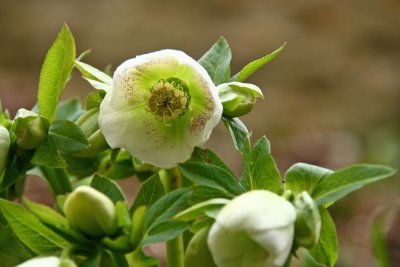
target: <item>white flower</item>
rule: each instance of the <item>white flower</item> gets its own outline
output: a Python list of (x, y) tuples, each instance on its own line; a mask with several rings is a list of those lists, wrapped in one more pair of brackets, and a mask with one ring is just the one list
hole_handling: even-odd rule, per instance
[(208, 240), (208, 244), (214, 260), (218, 267), (275, 267), (282, 266), (289, 255), (292, 246), (294, 235), (294, 223), (296, 216), (296, 212), (292, 204), (283, 198), (269, 191), (257, 190), (248, 192), (237, 197), (227, 204), (219, 213), (209, 233)]
[(8, 130), (4, 126), (0, 125), (0, 178), (5, 168), (7, 163), (9, 150), (10, 146), (10, 136)]
[(49, 256), (51, 257), (41, 257), (32, 259), (25, 262), (21, 264), (16, 266), (17, 267), (57, 267), (59, 266), (61, 261), (60, 260), (59, 258), (54, 256)]
[(201, 146), (207, 141), (212, 130), (220, 120), (222, 112), (222, 106), (219, 100), (215, 86), (204, 68), (196, 61), (181, 51), (171, 50), (161, 50), (128, 60), (118, 67), (114, 74), (114, 81), (113, 88), (105, 97), (100, 107), (99, 123), (108, 144), (113, 148), (122, 147), (144, 162), (163, 168), (170, 168), (189, 159), (195, 146)]

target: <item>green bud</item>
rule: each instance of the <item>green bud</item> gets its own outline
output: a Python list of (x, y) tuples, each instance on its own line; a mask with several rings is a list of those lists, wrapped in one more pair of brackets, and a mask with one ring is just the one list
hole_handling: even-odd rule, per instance
[(318, 243), (320, 234), (321, 226), (321, 221), (320, 216), (317, 205), (307, 192), (304, 191), (295, 198), (294, 205), (296, 210), (297, 216), (295, 223), (295, 244), (299, 247), (312, 248)]
[(10, 136), (8, 131), (5, 127), (0, 125), (0, 178), (2, 174), (3, 173), (7, 163), (9, 150), (10, 144)]
[(223, 106), (223, 115), (229, 117), (238, 117), (249, 113), (252, 109), (256, 101), (256, 99), (263, 96), (261, 89), (255, 85), (246, 83), (235, 82), (231, 82), (222, 84), (217, 87), (218, 93)]
[(84, 150), (74, 154), (74, 156), (81, 157), (88, 157), (93, 156), (105, 150), (109, 147), (104, 137), (102, 132), (99, 127), (98, 123), (99, 113), (99, 108), (92, 108), (79, 117), (77, 121), (75, 122), (77, 126), (79, 126), (85, 136), (89, 142), (89, 147)]
[(213, 260), (212, 255), (209, 249), (207, 242), (208, 235), (210, 228), (206, 227), (199, 231), (193, 236), (188, 245), (187, 249), (185, 253), (184, 266), (197, 267), (217, 267)]
[(107, 196), (91, 187), (83, 185), (77, 188), (68, 196), (64, 204), (64, 212), (71, 228), (92, 237), (99, 238), (113, 235), (117, 229), (117, 217), (115, 207), (112, 201)]
[(134, 246), (137, 246), (141, 241), (144, 235), (145, 229), (145, 222), (147, 211), (147, 207), (145, 206), (139, 206), (134, 212), (132, 216), (132, 225), (130, 238), (131, 242)]
[(16, 136), (16, 143), (20, 148), (28, 150), (37, 148), (45, 139), (47, 135), (48, 131), (49, 125), (48, 121), (34, 112), (24, 109), (19, 109), (17, 113), (14, 121), (12, 125), (12, 130)]

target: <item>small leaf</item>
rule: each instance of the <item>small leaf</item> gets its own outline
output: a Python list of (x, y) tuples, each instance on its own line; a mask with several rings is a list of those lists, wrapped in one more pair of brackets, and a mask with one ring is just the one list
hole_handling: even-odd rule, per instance
[(239, 118), (225, 118), (223, 117), (222, 119), (231, 136), (235, 149), (242, 153), (242, 154), (246, 154), (250, 153), (250, 134), (248, 130), (244, 124), (243, 124)]
[(143, 246), (160, 242), (165, 242), (171, 240), (175, 238), (180, 234), (189, 228), (189, 224), (185, 222), (168, 220), (163, 222), (159, 223), (153, 227), (151, 229), (143, 240), (140, 245)]
[(41, 70), (38, 91), (38, 102), (40, 114), (51, 122), (54, 120), (56, 113), (56, 109), (59, 98), (64, 88), (72, 70), (75, 59), (75, 46), (74, 39), (66, 23), (62, 28), (55, 41), (50, 48), (45, 59)]
[(273, 158), (271, 154), (270, 145), (268, 139), (264, 136), (257, 141), (251, 153), (249, 162), (244, 161), (244, 168), (242, 177), (241, 182), (244, 187), (249, 190), (263, 189), (271, 191), (281, 195), (282, 191), (282, 184), (279, 171)]
[(64, 120), (75, 121), (78, 117), (84, 113), (84, 111), (82, 108), (80, 101), (77, 99), (73, 98), (65, 101), (62, 101), (57, 105), (56, 120)]
[(149, 207), (151, 207), (158, 199), (162, 197), (165, 193), (164, 187), (160, 180), (158, 173), (156, 173), (153, 175), (144, 182), (141, 187), (130, 210), (131, 214), (132, 213), (139, 207), (143, 205)]
[(37, 148), (35, 153), (32, 159), (32, 163), (38, 165), (45, 166), (53, 168), (62, 168), (66, 167), (66, 163), (57, 150), (55, 143), (52, 137), (48, 135), (45, 140), (45, 141), (41, 143), (39, 147)]
[(103, 100), (104, 96), (105, 98), (106, 92), (103, 90), (97, 90), (92, 92), (87, 96), (86, 101), (86, 109), (89, 110), (94, 108), (98, 108)]
[(0, 200), (0, 212), (14, 233), (26, 246), (38, 255), (49, 255), (58, 253), (60, 249), (65, 248), (69, 245), (63, 238), (51, 231), (38, 221), (31, 213), (24, 209), (20, 205), (1, 199)]
[(102, 176), (95, 174), (90, 183), (90, 186), (101, 192), (106, 195), (115, 203), (119, 202), (117, 201), (122, 201), (126, 203), (126, 199), (122, 191), (118, 185), (113, 181), (112, 180)]
[(397, 171), (393, 169), (385, 166), (364, 164), (352, 166), (336, 171), (318, 182), (315, 187), (312, 197), (314, 198), (318, 205), (333, 203), (350, 193), (370, 183), (392, 176)]
[(214, 165), (202, 162), (186, 162), (188, 163), (179, 164), (179, 168), (184, 176), (188, 179), (200, 185), (220, 190), (220, 191), (230, 193), (234, 195), (238, 195), (244, 192), (244, 190), (241, 186), (237, 179), (234, 175), (222, 168)]
[(249, 63), (238, 73), (233, 77), (232, 76), (231, 81), (243, 82), (244, 81), (255, 72), (260, 68), (272, 60), (281, 53), (284, 48), (287, 44), (285, 42), (281, 47), (269, 54), (259, 59), (253, 61)]
[(228, 81), (230, 77), (230, 71), (231, 51), (229, 45), (225, 39), (222, 36), (199, 60), (199, 62), (207, 71), (213, 82), (217, 85), (224, 83)]
[(57, 121), (50, 125), (49, 136), (51, 136), (55, 143), (56, 148), (62, 152), (71, 153), (80, 151), (88, 147), (89, 143), (85, 136), (78, 126), (71, 122), (66, 120)]
[(192, 162), (203, 162), (211, 164), (219, 167), (229, 172), (233, 175), (235, 175), (233, 171), (225, 164), (223, 160), (218, 157), (214, 152), (208, 149), (202, 149), (198, 147), (196, 147), (189, 161)]
[(300, 192), (307, 191), (311, 195), (313, 192), (315, 186), (320, 180), (329, 175), (333, 173), (333, 171), (321, 167), (308, 164), (304, 163), (296, 163), (287, 170), (285, 177), (285, 189), (289, 189), (295, 194), (302, 193)]
[(317, 263), (331, 267), (335, 265), (338, 255), (338, 248), (336, 230), (335, 225), (329, 213), (326, 209), (321, 207), (319, 211), (321, 218), (321, 228), (320, 239), (318, 243), (315, 248), (309, 250), (310, 255)]
[(46, 225), (53, 225), (55, 226), (68, 228), (68, 223), (66, 219), (61, 215), (54, 210), (47, 206), (37, 203), (33, 202), (26, 198), (22, 198), (25, 205), (39, 220), (41, 222)]
[(181, 212), (175, 216), (174, 217), (175, 220), (186, 221), (191, 221), (196, 219), (200, 216), (204, 214), (207, 210), (213, 209), (216, 207), (221, 207), (225, 205), (230, 201), (229, 199), (219, 198), (215, 198), (197, 204), (192, 206), (189, 208)]
[(171, 192), (158, 199), (149, 209), (147, 215), (146, 220), (146, 224), (149, 231), (151, 231), (151, 228), (161, 222), (167, 221), (187, 206), (187, 202), (190, 197), (192, 193), (188, 188), (182, 188)]
[(82, 74), (84, 78), (86, 78), (104, 83), (110, 86), (113, 84), (113, 80), (110, 76), (94, 67), (86, 63), (78, 61), (75, 61), (75, 65)]

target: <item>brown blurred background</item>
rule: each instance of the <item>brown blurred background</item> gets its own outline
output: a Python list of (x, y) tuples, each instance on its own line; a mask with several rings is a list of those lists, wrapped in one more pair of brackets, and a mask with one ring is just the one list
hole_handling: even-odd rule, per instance
[[(110, 64), (117, 66), (123, 61), (136, 55), (165, 48), (180, 49), (197, 59), (222, 35), (229, 41), (233, 53), (232, 72), (234, 73), (251, 60), (262, 56), (287, 42), (287, 46), (280, 56), (248, 80), (263, 88), (266, 99), (258, 103), (253, 113), (242, 119), (253, 132), (254, 141), (264, 134), (270, 139), (275, 158), (283, 173), (291, 164), (300, 161), (336, 169), (351, 164), (362, 162), (385, 164), (400, 168), (400, 0), (357, 0), (341, 1), (325, 0), (273, 1), (251, 0), (244, 1), (212, 0), (194, 1), (174, 0), (62, 1), (39, 0), (35, 1), (0, 0), (0, 95), (3, 106), (13, 114), (19, 107), (30, 108), (34, 105), (40, 68), (46, 52), (63, 23), (67, 22), (76, 39), (78, 53), (91, 47), (92, 53), (87, 62), (101, 69)], [(337, 266), (374, 266), (369, 241), (370, 221), (376, 209), (400, 197), (400, 181), (398, 176), (364, 189), (341, 201), (331, 209), (338, 228), (340, 248), (340, 259)], [(225, 129), (220, 125), (214, 132), (208, 146), (217, 151), (235, 171), (240, 172), (240, 157), (233, 149)], [(62, 98), (78, 96), (82, 99), (91, 88), (75, 73)], [(126, 190), (137, 191), (130, 183), (125, 183)]]

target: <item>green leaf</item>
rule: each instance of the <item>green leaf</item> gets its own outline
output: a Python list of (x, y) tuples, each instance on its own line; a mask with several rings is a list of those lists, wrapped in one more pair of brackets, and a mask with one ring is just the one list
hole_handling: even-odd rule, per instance
[(204, 67), (215, 84), (218, 85), (229, 81), (230, 75), (230, 71), (231, 51), (229, 45), (225, 39), (222, 37), (199, 59), (199, 63)]
[(159, 263), (158, 259), (153, 257), (150, 257), (144, 254), (141, 247), (138, 247), (133, 253), (131, 258), (132, 262), (131, 261), (131, 266), (138, 267), (156, 267), (160, 266)]
[(126, 199), (122, 191), (118, 185), (113, 181), (112, 180), (102, 176), (95, 174), (90, 183), (90, 186), (103, 193), (106, 195), (115, 203), (119, 201), (122, 201), (126, 203)]
[(200, 185), (205, 186), (212, 188), (235, 195), (238, 195), (244, 192), (244, 190), (237, 179), (233, 174), (218, 166), (202, 162), (188, 162), (181, 164), (179, 164), (179, 168), (184, 176), (188, 179)]
[(97, 90), (92, 92), (87, 96), (86, 101), (86, 109), (89, 110), (94, 108), (98, 108), (103, 100), (104, 96), (105, 98), (106, 92), (103, 90)]
[(289, 189), (295, 194), (302, 193), (300, 192), (307, 191), (311, 195), (313, 192), (315, 186), (320, 180), (329, 175), (333, 173), (333, 171), (321, 167), (308, 164), (304, 163), (296, 163), (288, 169), (285, 175), (285, 189)]
[(5, 267), (13, 267), (19, 264), (36, 256), (29, 248), (22, 243), (12, 231), (9, 226), (3, 225), (0, 222), (0, 266)]
[(57, 105), (56, 120), (64, 120), (75, 121), (78, 117), (84, 113), (84, 111), (82, 108), (80, 101), (77, 99), (73, 98), (65, 101), (62, 101)]
[(165, 195), (157, 200), (149, 209), (146, 218), (146, 223), (148, 231), (151, 231), (151, 228), (162, 222), (166, 221), (170, 219), (187, 206), (187, 202), (190, 197), (192, 193), (188, 188), (182, 188), (173, 191)]
[(57, 121), (51, 124), (49, 131), (49, 136), (51, 136), (55, 143), (56, 148), (60, 151), (67, 153), (71, 153), (80, 151), (88, 147), (89, 143), (85, 136), (79, 127), (72, 122), (65, 120), (60, 120), (62, 121)]
[(337, 171), (319, 181), (316, 185), (312, 196), (318, 205), (333, 203), (350, 193), (370, 183), (392, 176), (397, 171), (393, 169), (385, 166), (364, 164), (351, 166)]
[(112, 163), (111, 167), (104, 173), (105, 176), (111, 179), (122, 179), (130, 177), (134, 175), (135, 173), (133, 166), (132, 158), (127, 154), (123, 153), (122, 155), (122, 152), (116, 161)]
[(55, 41), (50, 48), (45, 59), (41, 70), (38, 91), (38, 102), (40, 114), (46, 118), (51, 122), (54, 120), (56, 113), (56, 109), (59, 98), (66, 84), (72, 70), (75, 59), (75, 46), (74, 39), (66, 23), (62, 28)]
[(320, 239), (317, 245), (313, 249), (309, 250), (310, 255), (317, 263), (328, 266), (332, 267), (335, 265), (338, 255), (338, 248), (336, 230), (335, 225), (328, 211), (321, 206), (319, 210), (321, 218), (321, 228)]
[(160, 198), (165, 194), (165, 192), (163, 184), (162, 184), (159, 176), (157, 172), (143, 183), (139, 191), (131, 208), (130, 207), (130, 212), (132, 213), (139, 207), (143, 205), (150, 207)]
[(78, 61), (75, 61), (75, 65), (82, 74), (84, 78), (86, 78), (104, 83), (112, 87), (113, 81), (112, 77), (92, 66), (86, 63)]
[(244, 162), (244, 168), (242, 177), (241, 182), (244, 187), (248, 190), (252, 190), (261, 189), (268, 190), (280, 194), (282, 193), (282, 184), (279, 171), (273, 158), (271, 154), (270, 144), (267, 138), (264, 136), (258, 140), (254, 146), (250, 156), (250, 160)]
[(16, 149), (11, 149), (9, 153), (9, 159), (2, 179), (0, 179), (0, 192), (14, 184), (19, 180), (25, 177), (25, 172), (29, 169), (31, 160), (34, 155), (34, 150), (30, 150), (21, 152), (16, 155)]
[(47, 206), (37, 203), (33, 202), (28, 199), (24, 197), (23, 202), (28, 209), (36, 216), (40, 222), (48, 226), (49, 225), (53, 225), (58, 227), (62, 227), (69, 228), (67, 220), (61, 215), (54, 210)]
[(45, 166), (53, 168), (62, 168), (66, 167), (66, 163), (56, 148), (54, 140), (52, 136), (48, 135), (45, 140), (45, 141), (40, 144), (35, 153), (32, 159), (32, 163), (38, 165)]
[(147, 235), (143, 240), (140, 245), (143, 246), (160, 242), (163, 242), (171, 240), (175, 238), (180, 234), (189, 228), (189, 224), (185, 222), (168, 220), (160, 223), (151, 228)]
[(213, 209), (217, 207), (221, 207), (225, 205), (230, 201), (229, 199), (221, 198), (215, 198), (197, 204), (192, 206), (176, 215), (174, 218), (175, 220), (186, 221), (191, 221), (196, 219), (200, 216), (204, 214), (207, 210)]
[(282, 51), (286, 45), (286, 43), (284, 43), (281, 47), (269, 54), (259, 59), (253, 61), (249, 63), (238, 73), (231, 78), (231, 81), (243, 82), (244, 81), (255, 72), (263, 66), (272, 60), (282, 52)]
[(198, 147), (196, 147), (189, 161), (192, 162), (196, 162), (194, 161), (208, 163), (219, 167), (234, 175), (234, 172), (225, 164), (223, 160), (218, 157), (214, 152), (208, 149), (202, 149)]
[(228, 193), (221, 192), (220, 190), (213, 188), (212, 188), (205, 186), (195, 186), (192, 188), (193, 192), (192, 196), (188, 202), (192, 205), (209, 200), (215, 198), (224, 198), (231, 199), (232, 195)]
[(243, 124), (239, 118), (227, 118), (223, 117), (222, 119), (231, 136), (235, 149), (242, 153), (243, 154), (249, 154), (250, 152), (250, 134), (248, 130), (244, 124)]
[(51, 231), (38, 221), (31, 213), (24, 209), (20, 205), (1, 199), (0, 200), (0, 208), (1, 214), (7, 222), (9, 226), (17, 237), (31, 250), (38, 255), (46, 255), (57, 254), (62, 248), (66, 248), (69, 244), (63, 238)]
[(107, 92), (111, 90), (112, 86), (102, 82), (95, 80), (84, 77), (85, 80), (94, 88), (98, 90), (101, 90)]

